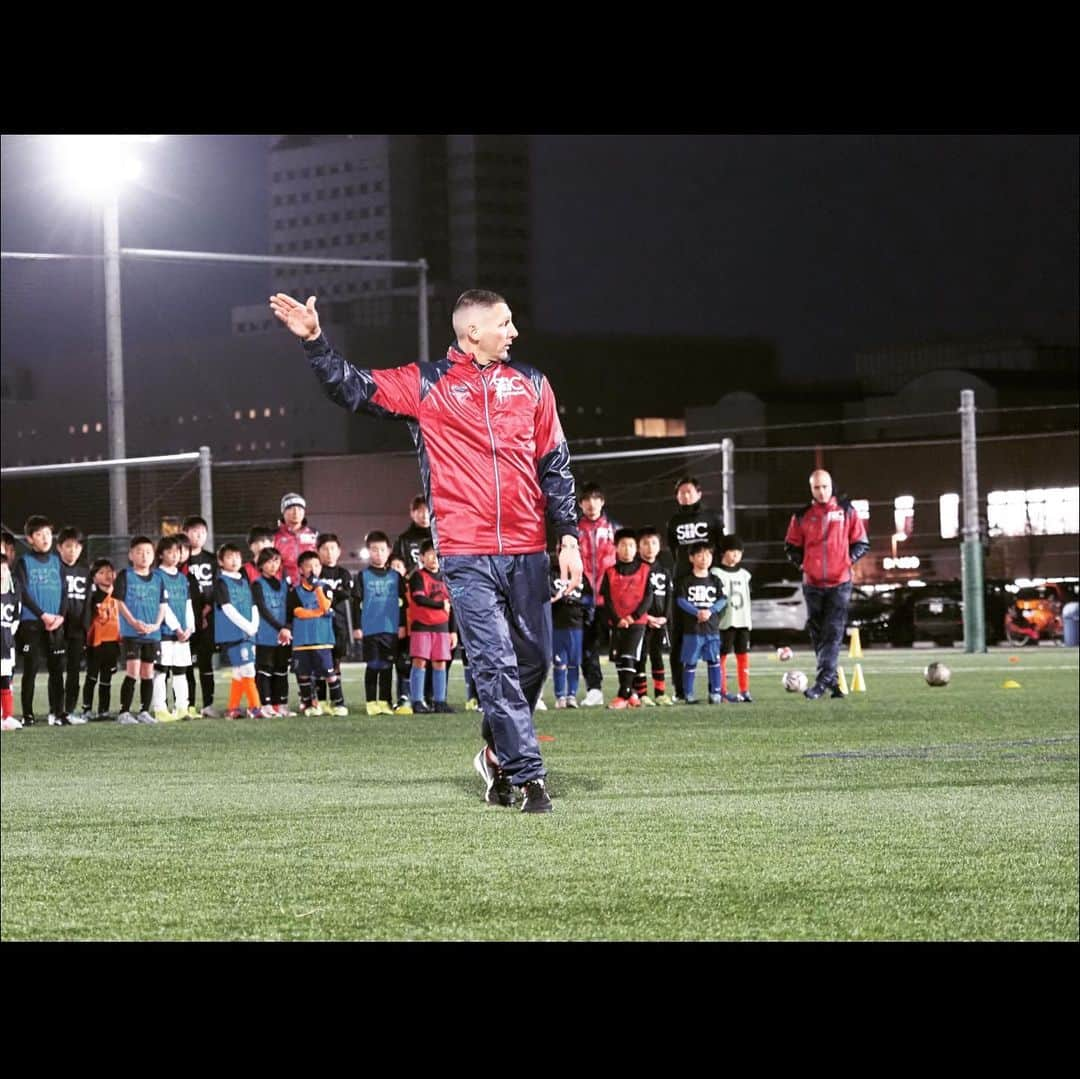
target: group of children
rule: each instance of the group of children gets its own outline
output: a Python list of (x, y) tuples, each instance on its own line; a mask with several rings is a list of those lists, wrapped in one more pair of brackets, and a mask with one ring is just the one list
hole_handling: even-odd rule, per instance
[[(366, 663), (365, 684), (368, 715), (454, 712), (447, 702), (447, 669), (457, 642), (450, 600), (431, 540), (419, 545), (419, 566), (408, 576), (403, 560), (392, 557), (389, 536), (377, 530), (367, 536), (370, 564), (354, 577), (340, 565), (341, 543), (334, 533), (318, 533), (314, 548), (296, 556), (295, 580), (285, 572), (272, 529), (255, 527), (249, 534), (250, 562), (237, 544), (223, 543), (214, 556), (204, 550), (208, 527), (201, 517), (187, 517), (180, 533), (154, 540), (138, 535), (130, 543), (127, 566), (118, 570), (104, 557), (87, 566), (82, 557), (85, 540), (78, 528), (64, 527), (56, 535), (49, 519), (35, 514), (25, 524), (27, 551), (17, 559), (14, 535), (4, 532), (0, 571), (0, 707), (5, 731), (34, 724), (35, 680), (43, 657), (48, 674), (48, 724), (62, 727), (110, 717), (112, 675), (122, 661), (125, 671), (116, 720), (125, 726), (215, 715), (213, 657), (216, 651), (232, 674), (226, 718), (289, 716), (289, 671), (295, 674), (302, 714), (347, 715), (339, 666), (350, 650), (349, 614)], [(16, 645), (22, 658), (21, 719), (15, 718), (12, 685)], [(196, 709), (196, 669), (205, 707)], [(466, 665), (470, 709), (478, 708)], [(79, 706), (79, 685), (84, 656), (86, 673)], [(399, 682), (396, 704), (391, 694), (394, 671)]]
[[(559, 578), (558, 563), (552, 562), (552, 593), (554, 642), (553, 674), (556, 708), (576, 708), (584, 626), (589, 618), (604, 618), (612, 631), (610, 652), (618, 674), (618, 693), (607, 707), (616, 710), (646, 706), (699, 703), (693, 692), (698, 661), (706, 662), (709, 703), (753, 703), (749, 688), (750, 602), (750, 573), (740, 566), (744, 547), (736, 535), (724, 536), (720, 542), (720, 563), (713, 567), (713, 546), (705, 540), (688, 545), (689, 572), (677, 576), (669, 563), (660, 562), (661, 538), (656, 527), (638, 529), (618, 528), (613, 534), (615, 561), (601, 572), (598, 598), (584, 575), (580, 586), (570, 592)], [(677, 650), (682, 672), (681, 693), (674, 698), (666, 692), (664, 649), (672, 643), (668, 632), (677, 618), (681, 623), (681, 644)], [(727, 655), (735, 654), (738, 691), (729, 693)], [(648, 697), (647, 663), (655, 697)]]

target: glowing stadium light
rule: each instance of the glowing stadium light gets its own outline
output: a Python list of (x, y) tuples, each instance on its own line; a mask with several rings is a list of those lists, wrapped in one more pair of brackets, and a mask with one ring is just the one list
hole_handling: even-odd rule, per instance
[(159, 135), (78, 135), (57, 137), (58, 154), (69, 186), (78, 193), (94, 198), (100, 198), (116, 194), (125, 184), (136, 180), (142, 175), (142, 167), (132, 150), (134, 144), (151, 143), (160, 139)]

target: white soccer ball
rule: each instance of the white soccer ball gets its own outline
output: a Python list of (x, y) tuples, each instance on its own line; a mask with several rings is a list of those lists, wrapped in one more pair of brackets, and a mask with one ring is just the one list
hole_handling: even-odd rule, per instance
[(787, 692), (798, 693), (804, 692), (808, 686), (808, 679), (806, 674), (800, 670), (790, 670), (785, 673), (782, 679), (782, 684)]
[(788, 646), (782, 646), (777, 649), (777, 659), (782, 662), (789, 661), (793, 656), (793, 650)]
[(924, 671), (924, 676), (928, 685), (933, 686), (944, 686), (948, 684), (951, 678), (951, 670), (947, 665), (941, 662), (933, 662), (926, 667)]

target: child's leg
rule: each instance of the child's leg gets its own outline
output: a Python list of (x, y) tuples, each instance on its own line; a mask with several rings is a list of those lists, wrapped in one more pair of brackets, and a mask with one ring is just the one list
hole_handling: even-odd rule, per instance
[(684, 661), (681, 665), (683, 680), (683, 692), (685, 700), (692, 700), (694, 695), (694, 687), (696, 667), (696, 663), (690, 664)]
[(0, 718), (6, 719), (14, 715), (13, 696), (11, 685), (11, 675), (4, 675), (0, 677)]
[(101, 647), (88, 647), (86, 654), (86, 677), (84, 681), (82, 699), (82, 708), (84, 712), (92, 711), (94, 691), (98, 681), (98, 673), (101, 662)]
[(389, 663), (378, 671), (378, 695), (377, 699), (384, 702), (388, 705), (392, 704), (392, 686), (393, 668)]
[(187, 675), (191, 668), (189, 664), (185, 666), (174, 665), (172, 669), (172, 682), (174, 697), (175, 712), (177, 716), (184, 716), (188, 711), (190, 700), (188, 693), (188, 686)]
[(432, 669), (432, 680), (433, 700), (441, 703), (446, 701), (447, 687), (447, 662), (441, 661), (433, 660), (431, 665)]
[(276, 646), (256, 645), (256, 683), (260, 698), (264, 702), (272, 702), (273, 698), (271, 685), (273, 666), (273, 657)]
[(749, 629), (741, 629), (737, 632), (735, 648), (738, 683), (740, 693), (745, 694), (749, 693), (749, 648), (750, 644), (749, 637)]
[(69, 714), (75, 711), (79, 698), (79, 683), (82, 661), (85, 650), (85, 635), (80, 631), (65, 637), (65, 692), (64, 711)]
[(103, 716), (109, 713), (111, 705), (111, 678), (116, 672), (119, 660), (120, 650), (119, 642), (104, 642), (99, 648), (100, 653), (97, 673), (99, 690), (99, 702), (98, 713)]
[(64, 672), (66, 660), (66, 646), (62, 627), (47, 634), (47, 657), (49, 713), (60, 717), (64, 712)]
[(140, 689), (140, 711), (149, 713), (151, 708), (153, 692), (154, 670), (155, 666), (153, 661), (148, 662), (144, 661), (139, 663)]
[(410, 697), (414, 703), (424, 701), (424, 690), (427, 661), (419, 657), (414, 657), (411, 662), (412, 666), (410, 678)]
[(120, 704), (122, 713), (127, 713), (131, 711), (135, 690), (139, 680), (140, 670), (140, 663), (137, 657), (125, 661), (125, 677), (121, 685)]
[(288, 667), (291, 654), (291, 649), (287, 646), (278, 645), (275, 650), (274, 654), (272, 680), (272, 695), (271, 699), (280, 709), (287, 709), (288, 699)]
[(162, 663), (158, 662), (154, 666), (152, 700), (151, 707), (154, 714), (167, 711), (167, 689), (166, 685), (168, 670)]
[(709, 637), (704, 654), (707, 663), (709, 691), (710, 696), (721, 694), (720, 637)]

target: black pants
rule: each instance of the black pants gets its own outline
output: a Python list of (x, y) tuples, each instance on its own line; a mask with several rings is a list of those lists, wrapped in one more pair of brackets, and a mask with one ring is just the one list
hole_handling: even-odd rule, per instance
[(600, 657), (608, 637), (608, 630), (603, 611), (595, 613), (591, 620), (587, 618), (583, 626), (582, 645), (582, 658), (581, 669), (586, 681), (586, 685), (589, 690), (602, 688), (602, 674), (600, 664)]
[(79, 699), (79, 685), (82, 662), (86, 649), (86, 642), (85, 633), (81, 628), (77, 630), (68, 629), (65, 639), (66, 666), (65, 679), (65, 712), (70, 713), (74, 711)]
[(808, 611), (807, 627), (817, 659), (817, 684), (826, 687), (837, 685), (837, 665), (839, 652), (843, 639), (852, 585), (850, 581), (831, 588), (820, 588), (804, 583), (803, 589)]
[(111, 678), (116, 671), (120, 652), (120, 645), (118, 641), (110, 641), (88, 648), (86, 652), (87, 668), (83, 694), (83, 710), (92, 710), (94, 687), (98, 686), (98, 696), (99, 700), (98, 715), (104, 715), (109, 712), (111, 701)]
[(21, 621), (17, 633), (18, 647), (23, 659), (23, 670), (21, 682), (21, 702), (23, 715), (34, 716), (34, 693), (39, 657), (45, 655), (48, 673), (48, 703), (49, 713), (58, 716), (64, 712), (64, 681), (65, 643), (63, 627), (49, 632), (39, 619)]

